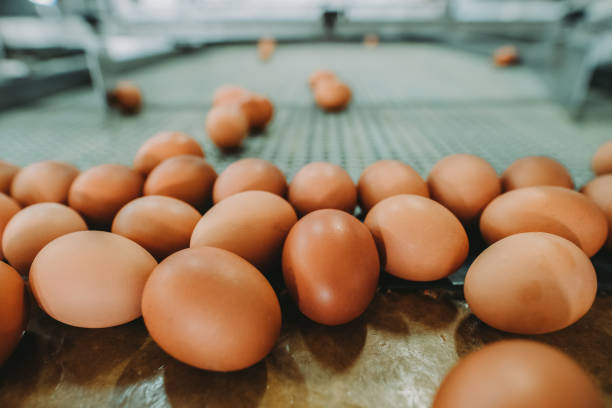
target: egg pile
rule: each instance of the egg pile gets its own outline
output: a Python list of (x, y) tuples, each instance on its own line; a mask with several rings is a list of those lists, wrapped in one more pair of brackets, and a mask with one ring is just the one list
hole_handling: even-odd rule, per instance
[(322, 110), (332, 112), (345, 110), (349, 103), (352, 97), (352, 92), (349, 86), (340, 80), (335, 73), (329, 70), (317, 70), (310, 75), (309, 80), (309, 85), (313, 93), (314, 99), (316, 103)]
[(222, 149), (231, 149), (239, 147), (250, 131), (262, 131), (274, 117), (274, 105), (267, 97), (250, 91), (242, 87), (234, 85), (225, 85), (218, 88), (214, 93), (212, 107), (206, 116), (205, 129), (208, 136), (215, 145)]
[[(466, 226), (477, 225), (489, 245), (473, 262), (465, 278), (464, 295), (473, 313), (489, 326), (512, 333), (535, 334), (552, 332), (571, 325), (588, 312), (596, 296), (597, 280), (590, 258), (605, 245), (612, 249), (607, 233), (612, 224), (612, 157), (608, 143), (594, 156), (593, 167), (598, 175), (578, 193), (566, 168), (554, 159), (536, 156), (518, 159), (500, 177), (489, 163), (477, 156), (458, 153), (444, 158), (434, 165), (425, 181), (411, 166), (396, 160), (381, 160), (365, 168), (356, 185), (343, 167), (321, 161), (305, 165), (288, 184), (282, 171), (270, 162), (256, 158), (238, 159), (217, 176), (196, 139), (182, 132), (161, 132), (145, 142), (137, 152), (132, 166), (102, 164), (82, 172), (66, 162), (44, 161), (21, 168), (0, 161), (0, 215), (1, 249), (8, 264), (0, 262), (0, 303), (4, 312), (0, 318), (0, 361), (4, 361), (15, 347), (27, 324), (25, 285), (19, 274), (28, 278), (31, 291), (39, 306), (54, 319), (70, 325), (92, 329), (120, 325), (142, 316), (152, 338), (172, 357), (198, 368), (227, 372), (248, 367), (263, 359), (274, 346), (281, 330), (281, 311), (277, 295), (268, 280), (280, 269), (287, 290), (306, 317), (325, 326), (350, 322), (364, 312), (375, 295), (381, 270), (402, 279), (425, 282), (441, 279), (453, 273), (467, 259), (469, 243)], [(535, 364), (534, 379), (544, 376), (536, 371), (547, 364), (566, 364), (587, 395), (594, 391), (578, 367), (554, 350), (525, 342), (487, 347), (461, 362), (441, 387), (435, 406), (450, 406), (447, 394), (486, 380), (456, 372), (479, 372), (478, 366), (491, 359), (506, 364), (497, 349), (507, 348), (514, 364)], [(215, 108), (237, 113), (246, 123), (245, 90), (228, 86), (215, 96)], [(352, 214), (359, 205), (364, 222)], [(558, 373), (555, 384), (565, 384), (566, 378)]]

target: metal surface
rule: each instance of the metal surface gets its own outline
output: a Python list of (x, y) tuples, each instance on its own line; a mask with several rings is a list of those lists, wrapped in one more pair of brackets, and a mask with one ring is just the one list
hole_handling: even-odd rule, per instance
[[(488, 159), (499, 172), (520, 156), (545, 153), (562, 161), (570, 170), (578, 187), (591, 178), (590, 159), (599, 144), (611, 138), (609, 105), (602, 105), (603, 114), (581, 123), (573, 122), (560, 107), (549, 101), (546, 88), (526, 68), (494, 69), (488, 56), (478, 56), (431, 44), (392, 44), (369, 50), (358, 44), (281, 45), (270, 61), (259, 63), (254, 46), (217, 47), (132, 72), (131, 78), (143, 88), (146, 104), (142, 113), (136, 117), (102, 116), (92, 90), (83, 89), (43, 100), (36, 105), (0, 113), (0, 138), (3, 159), (22, 165), (47, 158), (72, 161), (83, 169), (104, 162), (130, 163), (140, 143), (162, 129), (187, 131), (199, 140), (218, 171), (240, 157), (255, 156), (269, 159), (281, 167), (289, 179), (307, 162), (323, 159), (344, 166), (355, 180), (368, 164), (380, 158), (397, 158), (410, 164), (424, 176), (438, 159), (450, 153), (470, 152)], [(73, 328), (55, 322), (35, 308), (28, 332), (14, 357), (0, 370), (0, 407), (188, 406), (330, 406), (427, 407), (447, 369), (461, 356), (487, 342), (511, 336), (487, 327), (470, 314), (457, 289), (398, 289), (395, 281), (383, 280), (383, 287), (363, 317), (348, 325), (329, 329), (309, 322), (297, 312), (284, 292), (280, 292), (284, 322), (281, 338), (270, 356), (252, 368), (233, 374), (218, 374), (191, 369), (164, 354), (148, 336), (141, 320), (117, 328), (94, 330)], [(228, 155), (219, 153), (204, 136), (203, 123), (214, 89), (224, 83), (237, 83), (269, 95), (276, 104), (276, 118), (266, 133), (248, 138), (243, 149)], [(576, 324), (559, 332), (534, 338), (555, 345), (579, 361), (594, 377), (606, 394), (607, 402), (612, 407), (612, 297), (600, 292), (592, 310)], [(312, 70), (323, 67), (334, 69), (354, 89), (354, 102), (346, 112), (326, 115), (314, 107), (305, 79)]]

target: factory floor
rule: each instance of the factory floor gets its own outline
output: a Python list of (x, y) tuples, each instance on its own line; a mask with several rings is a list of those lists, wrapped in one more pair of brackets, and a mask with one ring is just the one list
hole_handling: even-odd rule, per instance
[[(345, 167), (356, 181), (366, 165), (380, 158), (401, 159), (425, 176), (437, 160), (450, 153), (467, 152), (485, 157), (500, 172), (520, 156), (543, 154), (557, 158), (569, 168), (578, 188), (591, 178), (590, 159), (598, 146), (612, 137), (612, 115), (597, 115), (577, 123), (552, 101), (544, 81), (527, 67), (494, 68), (488, 55), (472, 54), (431, 43), (394, 43), (368, 49), (359, 44), (281, 44), (269, 62), (258, 61), (255, 46), (220, 46), (170, 59), (123, 75), (142, 87), (145, 103), (142, 113), (132, 117), (104, 113), (95, 94), (86, 88), (63, 93), (24, 107), (0, 112), (1, 158), (22, 165), (45, 159), (66, 160), (84, 168), (105, 162), (130, 163), (139, 145), (159, 130), (183, 130), (198, 139), (218, 172), (237, 158), (255, 156), (273, 161), (291, 178), (306, 162), (327, 160)], [(158, 348), (148, 335), (141, 319), (116, 328), (93, 330), (75, 328), (58, 323), (33, 306), (29, 328), (14, 356), (0, 370), (0, 406), (7, 407), (186, 407), (323, 406), (429, 407), (438, 384), (457, 359), (489, 342), (513, 336), (488, 327), (473, 316), (461, 298), (461, 288), (382, 287), (363, 317), (341, 327), (324, 327), (310, 322), (298, 313), (284, 290), (279, 293), (283, 314), (283, 330), (275, 348), (265, 360), (247, 370), (225, 374), (197, 370), (175, 361)], [(250, 137), (240, 151), (222, 155), (206, 138), (203, 124), (215, 87), (232, 82), (269, 95), (276, 105), (275, 122), (262, 134)], [(555, 333), (529, 337), (554, 345), (573, 357), (591, 373), (606, 395), (606, 403), (612, 407), (612, 297), (601, 290), (591, 311), (573, 326)], [(314, 107), (306, 81), (311, 70), (330, 67), (352, 87), (354, 99), (347, 112), (326, 115)]]

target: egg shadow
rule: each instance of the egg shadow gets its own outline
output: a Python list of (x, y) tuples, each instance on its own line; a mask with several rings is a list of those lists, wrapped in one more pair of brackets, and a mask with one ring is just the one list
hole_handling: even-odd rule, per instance
[(609, 327), (612, 320), (612, 296), (601, 296), (596, 298), (594, 304), (588, 313), (574, 324), (566, 328), (555, 332), (537, 335), (524, 335), (508, 333), (492, 328), (481, 321), (473, 314), (466, 316), (457, 327), (455, 334), (455, 348), (458, 355), (462, 357), (478, 349), (483, 345), (506, 339), (528, 339), (548, 344), (557, 348), (570, 356), (595, 377), (603, 391), (607, 393), (612, 393), (612, 350), (612, 332)]
[(304, 317), (300, 323), (300, 334), (306, 346), (314, 358), (323, 365), (337, 372), (342, 372), (349, 368), (356, 360), (359, 356), (365, 344), (367, 332), (366, 320), (362, 316), (350, 322), (342, 325), (334, 326), (326, 326), (310, 321)]
[(159, 348), (152, 339), (148, 338), (147, 342), (132, 358), (119, 377), (112, 398), (112, 406), (122, 406), (168, 404), (174, 407), (255, 407), (259, 405), (267, 386), (267, 371), (265, 362), (261, 362), (251, 367), (235, 372), (221, 373), (198, 369), (177, 361)]

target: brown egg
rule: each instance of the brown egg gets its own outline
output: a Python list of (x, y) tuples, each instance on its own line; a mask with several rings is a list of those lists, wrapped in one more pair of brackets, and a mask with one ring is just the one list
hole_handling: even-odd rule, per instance
[(328, 325), (337, 325), (346, 323), (360, 316), (365, 310), (373, 298), (377, 286), (380, 266), (375, 243), (367, 228), (353, 216), (339, 210), (319, 210), (306, 215), (291, 229), (284, 246), (282, 263), (284, 280), (288, 290), (297, 303), (301, 312), (313, 321)]
[(396, 160), (380, 160), (370, 165), (364, 170), (359, 179), (357, 186), (360, 206), (366, 213), (377, 203), (386, 198), (401, 194), (412, 194), (429, 197), (429, 192), (426, 183), (416, 171), (408, 165)]
[(150, 335), (159, 346), (176, 359), (198, 368), (216, 371), (230, 371), (244, 369), (262, 360), (272, 349), (279, 335), (281, 326), (281, 309), (274, 291), (266, 279), (257, 269), (240, 257), (222, 249), (207, 247), (201, 247), (182, 250), (165, 259), (153, 272), (146, 285), (142, 301), (143, 318)]
[(447, 209), (429, 198), (413, 195), (404, 194), (388, 198), (375, 205), (368, 214), (365, 221), (377, 244), (385, 271), (400, 278), (415, 281), (431, 281), (444, 278), (457, 270), (468, 256), (469, 244), (467, 235), (460, 221)]
[(70, 164), (56, 161), (42, 161), (27, 166), (21, 169), (14, 177), (11, 187), (11, 196), (24, 206), (42, 202), (49, 202), (66, 203), (70, 187), (73, 181), (79, 175), (79, 170)]
[(592, 166), (593, 172), (597, 175), (612, 173), (612, 140), (601, 145), (598, 149), (593, 157), (592, 162)]
[(218, 88), (217, 88), (213, 96), (213, 100), (212, 104), (214, 108), (215, 107), (226, 104), (232, 104), (238, 102), (241, 98), (250, 92), (244, 88), (240, 86), (234, 85), (224, 85)]
[(242, 97), (238, 102), (242, 110), (246, 117), (251, 129), (263, 129), (271, 121), (274, 114), (274, 107), (268, 98), (258, 94), (250, 93)]
[(204, 152), (198, 142), (190, 136), (181, 132), (160, 132), (145, 142), (138, 151), (134, 160), (134, 169), (145, 175), (149, 173), (160, 163), (168, 158), (180, 155), (193, 155), (201, 157), (205, 156)]
[(597, 289), (597, 279), (594, 268), (589, 259), (580, 248), (569, 241), (556, 235), (542, 232), (528, 232), (510, 236), (495, 243), (483, 251), (470, 266), (465, 279), (464, 290), (465, 298), (473, 313), (480, 319), (494, 328), (508, 332), (524, 334), (540, 334), (560, 330), (574, 323), (587, 313), (594, 301)]
[(517, 64), (520, 62), (520, 58), (519, 53), (516, 47), (511, 45), (509, 46), (504, 46), (497, 49), (494, 53), (493, 58), (495, 65), (500, 67), (504, 67)]
[(122, 113), (127, 114), (133, 114), (139, 112), (142, 106), (142, 95), (139, 87), (132, 83), (127, 81), (119, 81), (111, 94), (111, 104), (118, 106)]
[(19, 170), (19, 167), (7, 162), (0, 160), (0, 192), (2, 193), (9, 194), (12, 181), (14, 177)]
[(351, 100), (352, 93), (350, 88), (345, 84), (337, 80), (320, 80), (316, 85), (314, 89), (314, 97), (317, 104), (321, 109), (328, 111), (339, 111), (345, 109)]
[(269, 37), (264, 37), (259, 40), (257, 45), (259, 58), (264, 61), (268, 60), (273, 54), (275, 50), (276, 46), (276, 39)]
[(3, 262), (0, 262), (0, 362), (0, 366), (5, 362), (15, 349), (21, 338), (26, 328), (28, 317), (28, 305), (24, 283), (20, 275), (11, 267)]
[(550, 185), (564, 187), (574, 189), (574, 184), (572, 178), (566, 167), (556, 160), (545, 156), (529, 156), (517, 160), (510, 165), (504, 172), (501, 177), (503, 191), (507, 191), (525, 187)]
[(487, 206), (480, 219), (480, 230), (486, 241), (490, 244), (510, 235), (525, 232), (546, 232), (558, 235), (567, 239), (582, 248), (589, 257), (595, 254), (605, 243), (608, 232), (607, 221), (603, 213), (594, 202), (578, 192), (565, 188), (553, 186), (540, 186), (513, 190), (498, 197)]
[(144, 286), (150, 274), (157, 264), (154, 258), (141, 246), (122, 236), (102, 231), (81, 231), (64, 235), (52, 241), (43, 248), (34, 259), (30, 271), (30, 284), (35, 298), (42, 309), (53, 318), (63, 323), (78, 327), (93, 328), (109, 327), (124, 324), (141, 316), (141, 297)]
[(368, 34), (364, 36), (364, 46), (367, 48), (375, 48), (377, 47), (379, 43), (379, 39), (378, 35), (374, 34)]
[(2, 250), (9, 263), (22, 274), (27, 274), (35, 257), (44, 246), (56, 238), (69, 233), (79, 231), (84, 231), (88, 229), (86, 223), (74, 209), (59, 203), (39, 203), (27, 207), (15, 214), (6, 226), (2, 238)]
[(431, 198), (445, 206), (463, 222), (467, 223), (477, 218), (488, 203), (501, 193), (501, 185), (495, 169), (486, 161), (478, 156), (467, 154), (455, 154), (446, 157), (437, 162), (430, 172), (427, 181)]
[(282, 246), (286, 236), (291, 228), (297, 221), (297, 217), (291, 205), (282, 198), (274, 194), (262, 191), (245, 191), (231, 196), (213, 206), (198, 222), (191, 237), (190, 247), (210, 246), (224, 249), (234, 253), (245, 259), (259, 268), (264, 270), (274, 265), (280, 257)]
[(155, 257), (160, 260), (180, 250), (188, 247), (193, 230), (201, 217), (200, 213), (190, 205), (180, 200), (170, 197), (152, 195), (135, 199), (124, 206), (115, 216), (112, 226), (112, 232), (127, 237), (140, 245), (148, 251)]
[(336, 80), (336, 76), (335, 73), (329, 70), (321, 69), (323, 70), (318, 70), (313, 72), (309, 77), (309, 86), (314, 89), (314, 88), (320, 81), (327, 80)]
[(236, 105), (221, 105), (210, 110), (207, 114), (205, 128), (206, 132), (215, 145), (223, 149), (235, 148), (241, 145), (248, 132), (249, 124), (246, 116), (242, 110)]
[(213, 202), (217, 203), (230, 196), (240, 192), (253, 190), (266, 191), (280, 196), (285, 197), (287, 190), (287, 183), (284, 175), (280, 169), (272, 163), (262, 159), (256, 158), (245, 158), (237, 161), (228, 166), (219, 176), (214, 184), (213, 193)]
[[(0, 238), (3, 236), (4, 230), (6, 226), (10, 220), (14, 215), (20, 211), (20, 207), (17, 202), (8, 196), (3, 193), (0, 193)], [(4, 254), (0, 245), (0, 259), (4, 259)]]
[(447, 375), (438, 389), (432, 408), (477, 408), (482, 407), (515, 408), (535, 407), (542, 408), (603, 408), (604, 404), (600, 392), (587, 373), (573, 360), (558, 350), (548, 345), (528, 340), (517, 339), (502, 341), (490, 344), (460, 360)]
[(607, 249), (612, 251), (612, 174), (606, 174), (608, 175), (599, 176), (592, 180), (583, 187), (581, 191), (595, 203), (598, 205), (605, 215), (608, 221), (608, 238), (605, 245)]
[(101, 227), (106, 227), (110, 225), (116, 213), (128, 202), (142, 195), (143, 179), (140, 174), (126, 166), (115, 164), (104, 164), (92, 168), (80, 174), (74, 182), (70, 190), (68, 200), (70, 206), (78, 211), (93, 225)]
[(341, 167), (331, 163), (323, 162), (312, 162), (300, 169), (293, 179), (289, 186), (288, 195), (289, 201), (300, 215), (304, 215), (310, 212), (320, 209), (338, 209), (352, 213), (356, 205), (357, 199), (357, 190), (355, 185), (349, 174)]
[(165, 160), (153, 169), (146, 179), (144, 186), (144, 195), (160, 195), (173, 197), (184, 201), (198, 209), (203, 210), (209, 206), (212, 201), (212, 192), (214, 183), (217, 178), (217, 174), (213, 167), (204, 159), (198, 156), (188, 155), (180, 155)]

